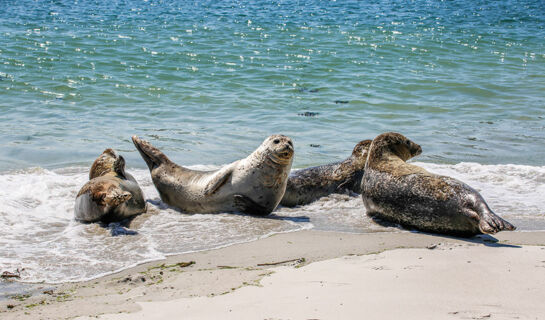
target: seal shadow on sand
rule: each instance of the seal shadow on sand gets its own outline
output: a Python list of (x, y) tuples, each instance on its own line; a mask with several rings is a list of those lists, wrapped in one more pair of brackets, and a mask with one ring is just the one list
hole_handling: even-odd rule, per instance
[(444, 238), (464, 241), (470, 243), (477, 244), (481, 244), (490, 247), (517, 248), (522, 248), (521, 246), (502, 243), (499, 243), (498, 239), (488, 234), (479, 234), (469, 238), (455, 236), (435, 233), (419, 231), (420, 230), (405, 228), (398, 224), (383, 220), (377, 217), (370, 217), (372, 221), (381, 226), (386, 227), (390, 227), (415, 233), (419, 233), (428, 235), (440, 238)]
[[(266, 216), (260, 216), (247, 214), (240, 212), (229, 212), (207, 213), (208, 214), (224, 214), (224, 213), (241, 216), (245, 216), (252, 217), (258, 219), (267, 219), (288, 221), (295, 222), (295, 223), (310, 222), (310, 217), (306, 216), (294, 216), (296, 217), (288, 216), (279, 216), (273, 211), (272, 213)], [(182, 214), (187, 215), (193, 215), (194, 213), (185, 212), (175, 207), (170, 206), (158, 198), (152, 199), (145, 200), (156, 208), (162, 210), (170, 209)]]
[(136, 217), (130, 217), (117, 222), (103, 222), (99, 221), (95, 222), (88, 222), (80, 221), (81, 224), (89, 225), (94, 224), (98, 225), (101, 228), (108, 231), (112, 237), (118, 236), (129, 235), (136, 235), (140, 234), (135, 230), (132, 230), (130, 227), (131, 221)]

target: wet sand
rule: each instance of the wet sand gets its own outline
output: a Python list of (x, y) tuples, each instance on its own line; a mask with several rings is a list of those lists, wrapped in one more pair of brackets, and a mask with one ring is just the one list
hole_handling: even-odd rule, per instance
[(360, 318), (364, 316), (374, 318), (449, 318), (536, 319), (545, 312), (541, 299), (545, 294), (545, 232), (503, 232), (493, 237), (487, 236), (463, 239), (411, 232), (363, 234), (353, 234), (315, 231), (302, 231), (275, 235), (265, 239), (214, 250), (173, 256), (163, 261), (149, 263), (92, 281), (51, 286), (44, 285), (43, 291), (37, 290), (29, 297), (20, 296), (0, 301), (0, 318), (5, 319), (65, 319), (74, 317), (108, 319), (157, 319), (179, 317), (191, 319), (225, 318), (242, 319)]

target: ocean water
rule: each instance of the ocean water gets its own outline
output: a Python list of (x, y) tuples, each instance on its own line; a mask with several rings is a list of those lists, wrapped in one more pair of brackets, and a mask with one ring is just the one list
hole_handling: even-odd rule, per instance
[[(129, 139), (135, 134), (147, 139), (179, 164), (200, 168), (214, 168), (249, 155), (269, 134), (280, 133), (290, 136), (295, 143), (294, 169), (343, 160), (357, 142), (390, 130), (400, 132), (421, 145), (424, 153), (414, 161), (431, 171), (459, 178), (480, 191), (494, 211), (517, 225), (520, 230), (545, 230), (545, 7), (542, 1), (202, 1), (0, 1), (0, 217), (0, 271), (23, 268), (22, 281), (64, 282), (88, 279), (172, 254), (229, 245), (273, 234), (311, 228), (347, 232), (401, 232), (397, 229), (378, 226), (366, 217), (361, 198), (354, 195), (331, 195), (305, 207), (279, 209), (267, 219), (232, 214), (192, 215), (172, 210), (161, 203), (144, 163)], [(117, 225), (81, 224), (73, 220), (74, 197), (86, 179), (91, 162), (108, 146), (121, 153), (149, 199), (151, 214), (137, 218), (130, 230)]]

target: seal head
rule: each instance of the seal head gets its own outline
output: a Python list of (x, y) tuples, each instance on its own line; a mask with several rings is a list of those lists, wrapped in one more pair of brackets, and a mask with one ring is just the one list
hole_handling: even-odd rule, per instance
[(433, 174), (420, 167), (404, 162), (421, 153), (422, 148), (399, 133), (388, 132), (380, 135), (375, 138), (370, 148), (362, 183), (362, 198), (369, 216), (400, 224), (403, 226), (429, 232), (442, 233), (463, 236), (471, 236), (482, 233), (492, 234), (504, 230), (515, 230), (514, 226), (492, 212), (480, 194), (465, 183), (450, 177)]

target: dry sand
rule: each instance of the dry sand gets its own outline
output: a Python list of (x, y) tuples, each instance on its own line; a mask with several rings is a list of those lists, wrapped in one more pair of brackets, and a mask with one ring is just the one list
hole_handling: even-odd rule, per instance
[[(540, 319), (545, 317), (545, 232), (506, 232), (498, 234), (495, 238), (487, 236), (469, 239), (461, 239), (418, 233), (349, 234), (313, 231), (304, 231), (277, 235), (254, 242), (235, 245), (225, 248), (170, 257), (164, 261), (145, 264), (117, 274), (82, 283), (60, 285), (45, 293), (41, 291), (22, 301), (15, 299), (0, 302), (0, 319), (59, 319), (86, 316), (102, 319), (397, 319)], [(177, 263), (191, 261), (196, 262), (188, 267)], [(288, 261), (277, 265), (258, 265)]]

